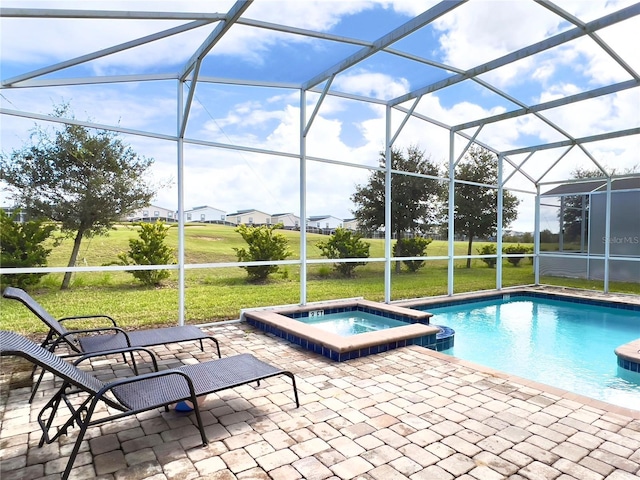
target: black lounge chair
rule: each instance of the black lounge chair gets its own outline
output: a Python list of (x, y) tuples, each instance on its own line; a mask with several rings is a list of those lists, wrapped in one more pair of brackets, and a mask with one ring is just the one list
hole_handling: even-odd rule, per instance
[[(66, 317), (57, 320), (24, 290), (13, 287), (7, 287), (2, 294), (5, 298), (17, 300), (23, 304), (50, 328), (47, 336), (41, 345), (53, 352), (61, 344), (67, 345), (71, 356), (107, 351), (129, 347), (148, 347), (188, 341), (199, 341), (200, 349), (204, 351), (203, 340), (212, 340), (216, 346), (218, 357), (221, 357), (220, 347), (217, 339), (208, 335), (198, 328), (190, 325), (141, 330), (126, 331), (119, 327), (114, 319), (107, 315), (93, 315)], [(68, 330), (61, 324), (65, 321), (99, 319), (107, 319), (110, 326), (78, 330)], [(42, 378), (42, 373), (33, 386), (30, 402), (33, 400)], [(134, 371), (138, 373), (135, 361), (132, 357)]]
[[(41, 410), (38, 416), (38, 422), (43, 432), (39, 446), (53, 442), (76, 424), (80, 430), (61, 480), (67, 480), (87, 429), (105, 422), (146, 411), (167, 406), (182, 400), (189, 400), (193, 403), (196, 422), (200, 432), (203, 446), (208, 443), (196, 397), (284, 374), (291, 379), (297, 409), (299, 401), (295, 378), (292, 373), (266, 363), (249, 354), (242, 354), (173, 369), (154, 372), (129, 378), (117, 379), (108, 383), (103, 382), (90, 373), (77, 368), (78, 363), (97, 354), (82, 356), (72, 364), (19, 334), (7, 331), (0, 331), (0, 356), (20, 356), (63, 379), (63, 385)], [(55, 415), (62, 401), (71, 412), (71, 417), (50, 436)], [(121, 412), (110, 416), (92, 419), (96, 406), (101, 402)], [(157, 371), (157, 363), (152, 352), (143, 348), (129, 348), (110, 352), (101, 352), (99, 355), (143, 350), (152, 357), (154, 367)], [(88, 397), (81, 403), (75, 400), (75, 393)]]

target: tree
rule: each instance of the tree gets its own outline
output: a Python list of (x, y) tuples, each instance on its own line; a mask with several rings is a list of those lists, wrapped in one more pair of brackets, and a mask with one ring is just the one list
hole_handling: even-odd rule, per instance
[[(361, 240), (362, 237), (356, 233), (343, 228), (337, 228), (334, 234), (330, 236), (328, 240), (323, 242), (319, 242), (316, 246), (320, 249), (321, 255), (329, 259), (362, 258), (369, 258), (369, 252), (370, 244)], [(340, 273), (343, 277), (352, 277), (355, 267), (366, 264), (363, 262), (340, 262), (334, 264), (334, 269)]]
[[(292, 254), (288, 246), (288, 240), (283, 234), (274, 231), (283, 228), (283, 223), (274, 225), (248, 226), (243, 224), (235, 229), (242, 237), (248, 245), (248, 250), (244, 248), (233, 248), (236, 253), (239, 262), (262, 261), (271, 261), (284, 260)], [(251, 281), (262, 281), (266, 280), (269, 274), (277, 272), (280, 268), (276, 265), (260, 265), (258, 266), (243, 266), (239, 267), (246, 270)]]
[[(165, 244), (165, 240), (168, 234), (169, 228), (162, 221), (151, 223), (137, 223), (140, 229), (138, 233), (139, 238), (129, 240), (129, 251), (118, 254), (118, 258), (123, 265), (163, 265), (175, 263), (175, 258), (170, 247)], [(145, 285), (154, 286), (161, 284), (162, 281), (170, 276), (170, 271), (165, 269), (159, 270), (132, 270), (128, 272)]]
[[(391, 227), (397, 240), (401, 240), (406, 232), (414, 232), (425, 231), (436, 222), (441, 196), (442, 185), (439, 181), (404, 174), (394, 173), (391, 179)], [(372, 231), (385, 226), (385, 171), (373, 171), (366, 185), (356, 185), (356, 191), (351, 198), (356, 207), (353, 213), (359, 224), (363, 229)], [(432, 176), (439, 176), (438, 166), (414, 145), (406, 149), (406, 157), (399, 149), (391, 148), (391, 169)], [(385, 152), (381, 152), (379, 164), (383, 169), (386, 164)], [(396, 256), (404, 256), (401, 243), (396, 251)], [(400, 270), (400, 262), (396, 262), (396, 272)]]
[[(28, 144), (6, 156), (0, 157), (0, 179), (6, 183), (17, 205), (21, 205), (27, 213), (37, 218), (46, 218), (60, 223), (62, 232), (68, 237), (74, 237), (74, 242), (68, 267), (75, 265), (82, 239), (106, 234), (113, 224), (123, 218), (129, 213), (148, 204), (155, 195), (155, 190), (144, 181), (154, 160), (139, 156), (114, 133), (106, 131), (94, 131), (79, 125), (65, 124), (62, 128), (52, 133), (36, 125)], [(63, 117), (69, 109), (67, 104), (55, 108), (54, 116)], [(60, 288), (65, 289), (69, 287), (72, 272), (66, 272)]]
[[(0, 264), (4, 268), (17, 268), (40, 267), (46, 266), (48, 256), (52, 249), (46, 248), (43, 244), (51, 235), (56, 228), (53, 224), (46, 224), (41, 220), (33, 220), (20, 223), (15, 219), (19, 216), (19, 211), (14, 212), (12, 216), (7, 215), (4, 211), (0, 209)], [(0, 284), (23, 288), (37, 284), (42, 276), (46, 273), (23, 273), (23, 274), (0, 275)]]
[[(489, 236), (497, 236), (497, 201), (498, 189), (483, 187), (466, 183), (455, 183), (455, 198), (454, 225), (455, 231), (466, 235), (468, 242), (467, 255), (471, 255), (474, 237)], [(497, 160), (494, 154), (485, 149), (473, 146), (466, 155), (464, 160), (457, 165), (455, 173), (455, 179), (479, 184), (497, 185)], [(503, 220), (503, 227), (506, 227), (517, 218), (517, 207), (520, 201), (516, 196), (503, 190), (502, 216)], [(471, 268), (471, 258), (467, 258), (466, 268)]]

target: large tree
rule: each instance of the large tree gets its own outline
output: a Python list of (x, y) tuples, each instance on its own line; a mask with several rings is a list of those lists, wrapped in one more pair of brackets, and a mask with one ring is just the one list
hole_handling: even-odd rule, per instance
[[(497, 189), (465, 183), (470, 182), (487, 185), (497, 185), (497, 157), (486, 149), (475, 147), (471, 147), (464, 159), (456, 166), (455, 178), (464, 182), (455, 184), (455, 196), (454, 227), (455, 231), (465, 235), (468, 240), (468, 246), (467, 255), (471, 255), (474, 237), (493, 236), (497, 235), (497, 219), (498, 193)], [(503, 228), (505, 228), (517, 218), (517, 208), (520, 200), (514, 195), (503, 190), (502, 209)], [(471, 268), (471, 258), (468, 257), (466, 267)]]
[[(436, 180), (393, 172), (391, 180), (391, 228), (397, 240), (402, 239), (405, 232), (415, 232), (424, 231), (434, 224), (438, 214), (442, 184)], [(356, 185), (356, 191), (351, 198), (356, 207), (353, 213), (361, 229), (373, 231), (385, 225), (385, 171), (373, 171), (366, 185)], [(415, 146), (411, 146), (406, 149), (406, 156), (400, 149), (391, 148), (391, 168), (395, 170), (432, 176), (439, 176), (438, 166), (427, 156)], [(380, 167), (384, 168), (386, 164), (385, 152), (381, 152), (379, 162)], [(396, 249), (396, 256), (404, 256), (401, 247)], [(400, 262), (396, 262), (396, 272), (400, 269)]]
[[(155, 195), (155, 190), (147, 181), (147, 173), (154, 160), (139, 156), (113, 132), (91, 130), (79, 125), (66, 124), (53, 133), (36, 124), (28, 143), (8, 156), (2, 155), (0, 159), (0, 180), (5, 182), (15, 202), (36, 218), (47, 218), (60, 223), (62, 232), (75, 239), (68, 267), (75, 266), (82, 239), (107, 233), (114, 223), (125, 217), (129, 213), (148, 204)], [(69, 111), (67, 104), (56, 108), (53, 116), (64, 117)], [(61, 289), (68, 288), (72, 273), (66, 271)]]

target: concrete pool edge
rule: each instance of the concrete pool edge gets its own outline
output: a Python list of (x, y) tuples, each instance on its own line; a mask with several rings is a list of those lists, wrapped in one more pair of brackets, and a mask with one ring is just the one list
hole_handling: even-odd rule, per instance
[[(342, 361), (419, 343), (424, 347), (422, 339), (429, 338), (435, 344), (440, 328), (420, 322), (428, 322), (431, 314), (397, 306), (359, 299), (348, 299), (348, 300), (317, 303), (311, 305), (276, 307), (246, 310), (241, 313), (241, 319), (253, 326), (267, 332), (274, 334), (333, 360)], [(324, 309), (352, 309), (354, 308), (384, 312), (409, 318), (412, 323), (399, 327), (345, 337), (321, 329), (286, 316), (298, 312), (308, 312)]]
[(618, 366), (626, 370), (634, 372), (640, 372), (640, 338), (626, 344), (622, 345), (614, 350), (618, 360)]
[[(446, 295), (394, 301), (394, 305), (410, 308), (417, 306), (441, 305), (454, 305), (460, 303), (470, 303), (510, 296), (531, 296), (540, 298), (555, 299), (585, 304), (590, 304), (640, 311), (640, 295), (631, 294), (609, 293), (555, 286), (541, 285), (511, 287), (499, 290), (489, 290), (477, 292), (468, 292), (452, 295)], [(511, 374), (469, 361), (438, 352), (432, 351), (428, 354), (437, 354), (440, 359), (442, 354), (448, 360), (457, 364), (465, 365), (499, 378), (510, 378), (524, 385), (551, 393), (565, 399), (572, 400), (600, 409), (640, 419), (640, 409), (636, 410), (614, 404), (526, 378)], [(624, 370), (632, 372), (640, 372), (640, 365), (635, 362), (640, 362), (640, 338), (617, 348), (611, 352), (616, 358), (617, 365)]]
[(390, 305), (395, 305), (407, 308), (436, 304), (440, 306), (447, 303), (452, 303), (489, 300), (507, 295), (541, 295), (547, 297), (557, 297), (564, 300), (572, 300), (582, 303), (602, 304), (608, 306), (630, 306), (635, 309), (640, 307), (640, 295), (626, 294), (607, 294), (600, 292), (562, 287), (539, 285), (541, 286), (527, 286), (509, 287), (498, 290), (488, 290), (473, 292), (464, 292), (451, 295), (444, 295), (398, 300), (393, 301)]
[(566, 390), (564, 389), (508, 373), (466, 360), (454, 357), (441, 352), (421, 348), (419, 353), (433, 356), (441, 360), (451, 363), (467, 367), (472, 371), (476, 371), (498, 379), (515, 383), (570, 401), (574, 401), (591, 408), (633, 418), (640, 420), (640, 410), (633, 409), (621, 406)]

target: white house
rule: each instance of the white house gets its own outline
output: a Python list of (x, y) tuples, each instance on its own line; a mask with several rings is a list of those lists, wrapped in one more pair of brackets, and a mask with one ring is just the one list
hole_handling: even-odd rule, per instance
[(177, 216), (175, 211), (170, 209), (153, 205), (148, 205), (129, 214), (125, 220), (132, 222), (151, 222), (156, 221), (173, 222), (177, 222)]
[(271, 215), (271, 224), (277, 224), (282, 223), (285, 229), (296, 229), (300, 227), (300, 217), (295, 215), (292, 213), (279, 213)]
[(226, 221), (233, 224), (239, 225), (243, 224), (252, 225), (267, 225), (271, 224), (272, 215), (255, 209), (247, 209), (245, 210), (240, 210), (234, 213), (228, 214), (226, 216)]
[(28, 219), (27, 214), (18, 207), (8, 207), (4, 206), (0, 207), (8, 217), (12, 218), (16, 213), (14, 221), (17, 223), (25, 223)]
[(224, 223), (226, 219), (226, 213), (219, 209), (204, 205), (206, 206), (199, 206), (189, 210), (185, 210), (184, 213), (185, 222), (217, 223)]
[(349, 219), (344, 219), (343, 222), (343, 228), (353, 231), (358, 231), (359, 226), (357, 222), (357, 219), (353, 218)]
[(324, 230), (332, 230), (343, 226), (343, 220), (339, 218), (328, 215), (319, 215), (317, 216), (312, 216), (308, 218), (308, 227), (321, 229)]

